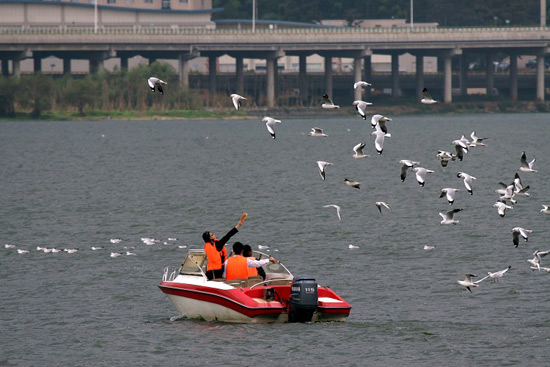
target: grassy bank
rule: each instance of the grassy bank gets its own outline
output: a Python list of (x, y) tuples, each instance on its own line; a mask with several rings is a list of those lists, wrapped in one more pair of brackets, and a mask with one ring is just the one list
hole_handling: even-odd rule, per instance
[[(324, 110), (319, 107), (283, 107), (267, 108), (245, 107), (238, 112), (232, 108), (211, 108), (200, 110), (152, 110), (138, 111), (134, 110), (118, 111), (89, 110), (82, 115), (74, 111), (63, 111), (45, 112), (39, 118), (31, 116), (31, 111), (18, 112), (12, 117), (0, 118), (0, 121), (27, 120), (71, 121), (76, 120), (183, 120), (218, 119), (260, 119), (265, 115), (283, 118), (327, 117), (350, 116), (356, 115), (355, 109), (351, 106), (343, 106), (338, 110)], [(398, 104), (379, 103), (372, 106), (368, 109), (372, 114), (379, 113), (390, 116), (424, 114), (463, 114), (486, 113), (527, 113), (550, 112), (550, 102), (536, 102), (528, 101), (514, 102), (503, 100), (505, 101), (455, 102), (448, 104), (441, 104), (426, 106), (418, 103)]]

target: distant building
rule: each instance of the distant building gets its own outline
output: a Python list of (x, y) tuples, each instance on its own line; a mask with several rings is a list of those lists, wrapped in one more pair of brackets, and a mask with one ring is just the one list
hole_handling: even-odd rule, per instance
[[(97, 24), (99, 28), (124, 27), (170, 27), (174, 28), (205, 27), (214, 28), (215, 24), (211, 20), (211, 14), (224, 9), (212, 9), (212, 0), (97, 0)], [(0, 0), (0, 27), (22, 27), (26, 28), (39, 27), (89, 27), (95, 25), (95, 0), (77, 0), (73, 1), (65, 0), (48, 1), (34, 0)]]

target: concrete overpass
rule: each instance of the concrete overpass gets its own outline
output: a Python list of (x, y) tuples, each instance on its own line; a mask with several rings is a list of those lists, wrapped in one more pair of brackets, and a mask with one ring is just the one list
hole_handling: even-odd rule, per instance
[[(517, 55), (533, 55), (537, 58), (536, 77), (536, 100), (544, 100), (544, 55), (550, 52), (550, 27), (508, 27), (496, 28), (474, 27), (445, 28), (441, 27), (366, 28), (338, 27), (269, 29), (255, 30), (242, 30), (191, 29), (120, 27), (107, 29), (80, 28), (76, 29), (65, 27), (31, 28), (0, 28), (0, 57), (3, 66), (12, 59), (14, 74), (18, 73), (20, 60), (27, 58), (38, 60), (52, 55), (66, 60), (75, 59), (89, 59), (92, 71), (101, 67), (104, 60), (115, 57), (121, 57), (121, 67), (126, 67), (128, 58), (139, 55), (152, 59), (179, 59), (179, 75), (183, 85), (189, 86), (188, 61), (196, 57), (205, 56), (209, 58), (209, 87), (212, 94), (216, 91), (216, 61), (219, 56), (226, 54), (236, 58), (237, 67), (235, 89), (237, 93), (242, 92), (244, 85), (242, 58), (266, 59), (267, 69), (266, 93), (268, 106), (275, 105), (275, 84), (277, 69), (277, 59), (285, 55), (298, 55), (300, 60), (299, 79), (305, 81), (307, 77), (305, 57), (312, 54), (319, 54), (325, 58), (325, 90), (332, 96), (332, 57), (354, 58), (354, 80), (371, 80), (370, 57), (374, 54), (387, 54), (392, 56), (391, 80), (393, 93), (396, 97), (399, 90), (398, 55), (408, 52), (416, 56), (416, 92), (419, 97), (424, 85), (423, 56), (436, 56), (443, 59), (444, 103), (451, 103), (453, 83), (451, 61), (454, 57), (461, 59), (458, 77), (460, 90), (465, 92), (467, 85), (467, 67), (463, 56), (469, 53), (485, 54), (487, 65), (485, 80), (488, 95), (492, 95), (494, 88), (493, 61), (495, 53), (504, 53), (510, 57), (510, 97), (517, 100), (518, 81)], [(35, 62), (35, 71), (39, 69), (40, 62)], [(360, 99), (360, 91), (356, 91), (355, 97)]]

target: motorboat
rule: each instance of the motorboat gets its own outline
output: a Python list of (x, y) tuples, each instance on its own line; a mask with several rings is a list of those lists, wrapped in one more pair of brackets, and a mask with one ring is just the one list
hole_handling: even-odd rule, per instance
[[(345, 321), (351, 310), (351, 306), (330, 288), (318, 285), (314, 278), (307, 276), (294, 277), (281, 262), (264, 264), (265, 279), (261, 276), (228, 280), (224, 279), (207, 280), (206, 273), (207, 257), (203, 249), (190, 249), (181, 267), (166, 267), (159, 288), (165, 293), (181, 316), (192, 319), (238, 323), (312, 322), (327, 321)], [(254, 250), (253, 256), (257, 259), (265, 259), (271, 256)]]

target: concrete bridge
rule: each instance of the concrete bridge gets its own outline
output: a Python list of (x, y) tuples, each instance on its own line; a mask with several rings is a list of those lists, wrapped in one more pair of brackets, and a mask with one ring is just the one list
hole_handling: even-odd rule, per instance
[[(517, 99), (518, 89), (517, 55), (532, 55), (536, 57), (536, 99), (542, 101), (545, 96), (545, 75), (544, 55), (550, 52), (550, 27), (508, 27), (496, 28), (474, 27), (447, 28), (437, 27), (369, 28), (339, 27), (267, 29), (255, 30), (189, 29), (122, 27), (95, 30), (91, 28), (70, 28), (65, 26), (44, 28), (0, 28), (0, 57), (3, 67), (3, 73), (7, 75), (7, 61), (12, 60), (14, 73), (18, 75), (20, 59), (31, 58), (35, 59), (35, 70), (39, 70), (41, 57), (55, 56), (64, 60), (64, 70), (70, 69), (70, 59), (89, 59), (92, 71), (101, 67), (104, 60), (116, 57), (121, 58), (121, 67), (127, 67), (128, 58), (138, 55), (151, 59), (179, 59), (179, 72), (181, 83), (185, 86), (189, 85), (188, 61), (199, 56), (209, 57), (209, 88), (212, 94), (216, 91), (216, 63), (219, 56), (226, 54), (236, 58), (235, 92), (244, 91), (243, 58), (266, 59), (266, 99), (268, 107), (275, 105), (275, 81), (277, 77), (277, 59), (286, 55), (299, 56), (299, 84), (304, 84), (307, 77), (306, 56), (319, 53), (325, 60), (324, 88), (330, 96), (333, 90), (332, 57), (345, 57), (354, 59), (354, 79), (370, 81), (372, 77), (370, 57), (374, 54), (391, 55), (391, 91), (397, 98), (400, 87), (398, 55), (411, 52), (416, 58), (416, 93), (418, 98), (424, 85), (423, 56), (435, 56), (443, 59), (443, 92), (445, 104), (452, 101), (453, 79), (458, 79), (458, 86), (464, 95), (468, 86), (468, 73), (465, 57), (468, 53), (485, 54), (486, 59), (485, 84), (488, 96), (493, 94), (495, 82), (493, 62), (495, 53), (506, 54), (510, 57), (509, 76), (509, 87), (511, 100)], [(457, 76), (453, 77), (451, 63), (452, 58), (460, 58), (460, 69)], [(354, 98), (361, 99), (361, 91), (356, 89)]]

